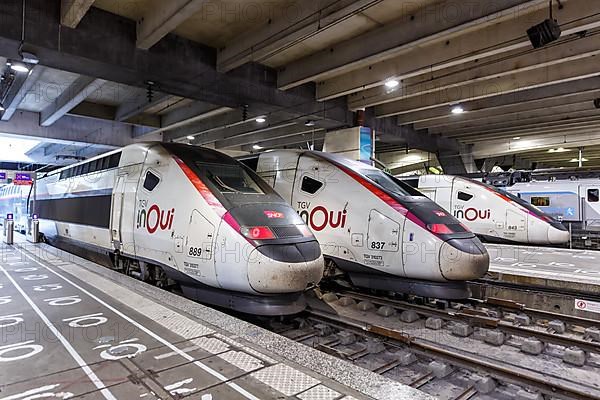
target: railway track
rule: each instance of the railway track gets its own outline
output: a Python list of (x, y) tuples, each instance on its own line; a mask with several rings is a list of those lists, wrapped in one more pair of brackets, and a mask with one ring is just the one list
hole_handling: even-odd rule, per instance
[[(352, 362), (446, 400), (483, 399), (547, 399), (600, 399), (600, 342), (585, 336), (586, 329), (593, 329), (595, 321), (530, 309), (516, 303), (490, 299), (486, 302), (475, 300), (466, 304), (450, 304), (414, 302), (370, 295), (346, 290), (320, 296), (321, 300), (313, 299), (311, 311), (305, 316), (288, 323), (276, 323), (273, 330), (292, 339)], [(560, 326), (559, 321), (565, 325), (565, 331), (561, 333), (553, 330), (548, 326)], [(519, 316), (519, 322), (529, 318), (530, 322), (526, 327), (514, 322), (514, 316)]]

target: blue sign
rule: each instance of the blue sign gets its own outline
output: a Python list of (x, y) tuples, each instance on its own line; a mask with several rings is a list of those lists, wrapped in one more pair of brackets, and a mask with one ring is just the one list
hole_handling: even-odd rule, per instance
[(373, 161), (371, 159), (373, 156), (373, 134), (371, 129), (367, 127), (360, 127), (360, 161), (369, 165), (373, 165)]
[(15, 180), (20, 181), (31, 181), (31, 177), (29, 174), (17, 173), (15, 177)]
[(570, 207), (566, 209), (566, 215), (569, 216), (573, 216), (575, 215), (575, 211), (574, 208)]
[(0, 180), (5, 180), (6, 178), (6, 172), (0, 172)]

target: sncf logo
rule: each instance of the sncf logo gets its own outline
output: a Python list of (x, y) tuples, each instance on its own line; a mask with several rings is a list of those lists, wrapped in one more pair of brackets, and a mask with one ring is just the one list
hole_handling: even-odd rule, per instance
[(146, 228), (149, 234), (153, 234), (160, 229), (162, 231), (169, 230), (172, 228), (175, 209), (173, 208), (165, 212), (165, 210), (161, 210), (158, 205), (154, 204), (146, 210), (145, 208), (138, 211), (137, 220), (137, 228)]
[(479, 219), (482, 220), (489, 220), (491, 217), (491, 209), (483, 210), (479, 210), (475, 208), (468, 208), (463, 210), (454, 210), (454, 216), (458, 219), (465, 219), (471, 222)]

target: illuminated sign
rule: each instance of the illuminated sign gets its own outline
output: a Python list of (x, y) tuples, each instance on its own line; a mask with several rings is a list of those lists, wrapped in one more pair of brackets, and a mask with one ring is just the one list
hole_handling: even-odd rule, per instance
[(0, 172), (0, 180), (5, 180), (6, 178), (6, 172)]
[(29, 174), (17, 173), (15, 177), (15, 180), (20, 181), (31, 181), (31, 177)]

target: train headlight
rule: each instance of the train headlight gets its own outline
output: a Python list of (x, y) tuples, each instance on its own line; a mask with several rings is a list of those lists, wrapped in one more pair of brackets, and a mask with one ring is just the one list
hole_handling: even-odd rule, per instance
[(241, 227), (240, 232), (243, 236), (249, 239), (254, 240), (267, 240), (276, 238), (274, 234), (270, 228), (266, 226), (256, 226), (254, 227)]

